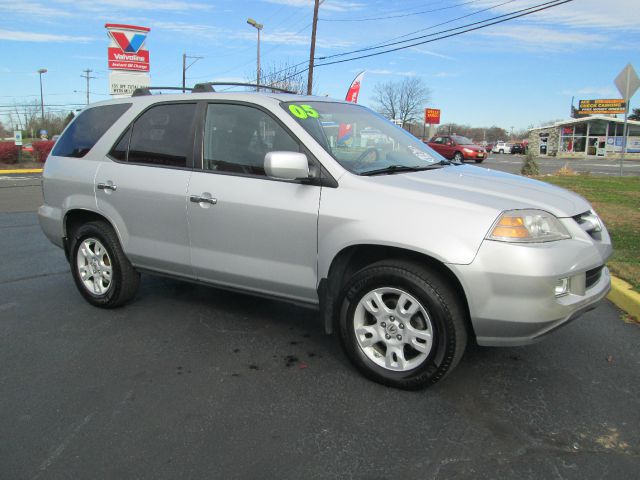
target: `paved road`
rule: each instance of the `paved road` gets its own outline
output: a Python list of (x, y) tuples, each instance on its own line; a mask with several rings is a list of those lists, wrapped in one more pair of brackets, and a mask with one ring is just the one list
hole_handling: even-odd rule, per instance
[[(619, 176), (619, 161), (615, 160), (597, 159), (571, 159), (569, 160), (550, 157), (544, 158), (542, 157), (537, 159), (541, 174), (552, 174), (556, 172), (566, 164), (570, 168), (578, 172), (584, 173), (589, 172), (595, 175)], [(485, 167), (507, 172), (519, 174), (524, 160), (524, 155), (493, 154), (480, 165)], [(625, 161), (623, 168), (623, 176), (635, 176), (640, 175), (640, 161)]]
[[(316, 313), (293, 306), (145, 275), (135, 302), (113, 312), (92, 308), (77, 294), (62, 253), (42, 236), (34, 213), (0, 213), (0, 448), (0, 479), (218, 478), (356, 479), (552, 479), (638, 478), (640, 456), (640, 326), (623, 323), (616, 308), (607, 302), (538, 344), (521, 348), (470, 348), (457, 369), (443, 383), (422, 392), (397, 391), (366, 381), (350, 366), (334, 338), (323, 335)], [(26, 188), (16, 187), (9, 192), (27, 199)]]

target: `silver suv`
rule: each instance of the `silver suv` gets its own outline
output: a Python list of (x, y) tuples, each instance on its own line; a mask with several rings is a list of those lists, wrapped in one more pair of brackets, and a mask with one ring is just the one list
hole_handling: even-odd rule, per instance
[(45, 236), (65, 250), (78, 291), (93, 305), (112, 309), (134, 298), (141, 272), (163, 275), (290, 301), (318, 309), (326, 332), (337, 332), (347, 355), (363, 374), (378, 382), (401, 388), (420, 388), (437, 382), (457, 365), (470, 338), (481, 345), (506, 346), (529, 344), (595, 306), (609, 291), (610, 279), (605, 263), (612, 251), (610, 236), (591, 206), (580, 196), (541, 182), (472, 166), (450, 163), (422, 142), (363, 106), (323, 98), (277, 93), (202, 93), (146, 95), (97, 103), (86, 108), (65, 130), (46, 163), (43, 176), (44, 205), (38, 211)]

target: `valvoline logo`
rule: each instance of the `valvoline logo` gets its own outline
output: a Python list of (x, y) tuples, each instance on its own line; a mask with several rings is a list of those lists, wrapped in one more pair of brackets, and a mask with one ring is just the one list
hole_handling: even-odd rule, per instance
[(137, 53), (143, 45), (146, 38), (146, 33), (141, 33), (110, 31), (110, 35), (123, 52), (128, 53)]

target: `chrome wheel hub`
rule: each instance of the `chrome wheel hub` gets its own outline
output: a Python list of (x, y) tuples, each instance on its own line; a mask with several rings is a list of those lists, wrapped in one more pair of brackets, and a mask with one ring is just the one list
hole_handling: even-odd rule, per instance
[(371, 291), (364, 295), (357, 305), (354, 314), (354, 327), (356, 339), (360, 348), (369, 359), (381, 367), (395, 371), (406, 371), (415, 368), (424, 362), (431, 351), (433, 343), (433, 328), (431, 320), (425, 308), (415, 297), (400, 289), (383, 287)]
[(77, 252), (76, 261), (77, 270), (84, 287), (91, 293), (95, 295), (104, 295), (111, 288), (112, 282), (112, 263), (106, 249), (99, 240), (92, 238), (88, 238), (83, 240)]

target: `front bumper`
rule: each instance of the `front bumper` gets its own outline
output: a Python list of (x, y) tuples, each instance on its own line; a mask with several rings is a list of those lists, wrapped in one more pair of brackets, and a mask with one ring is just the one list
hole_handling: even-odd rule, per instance
[[(474, 261), (468, 265), (449, 265), (460, 280), (466, 293), (472, 323), (478, 344), (490, 346), (512, 346), (529, 344), (591, 309), (606, 296), (610, 288), (610, 276), (605, 264), (612, 252), (610, 239), (605, 229), (598, 240), (591, 239), (585, 232), (579, 232), (572, 239), (538, 244), (519, 244), (490, 241), (484, 241)], [(555, 286), (561, 278), (569, 278), (569, 292), (562, 296), (555, 296)], [(586, 275), (602, 266), (599, 276)]]

